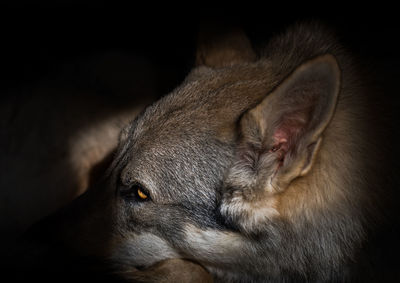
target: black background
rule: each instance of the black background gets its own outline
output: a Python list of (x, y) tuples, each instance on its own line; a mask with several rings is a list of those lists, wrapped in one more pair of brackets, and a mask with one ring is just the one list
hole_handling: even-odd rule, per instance
[(43, 78), (63, 77), (62, 64), (75, 61), (74, 76), (82, 84), (90, 84), (79, 63), (94, 54), (99, 54), (117, 50), (125, 54), (134, 54), (150, 60), (155, 67), (163, 70), (170, 76), (161, 83), (159, 89), (160, 95), (169, 91), (182, 80), (193, 64), (197, 31), (199, 26), (205, 22), (217, 24), (242, 26), (255, 43), (266, 41), (273, 34), (298, 21), (307, 20), (319, 20), (336, 30), (343, 43), (352, 51), (370, 61), (374, 68), (387, 72), (390, 77), (386, 82), (391, 83), (390, 79), (397, 77), (399, 64), (398, 17), (395, 13), (398, 8), (387, 6), (383, 3), (375, 4), (359, 4), (324, 2), (318, 6), (312, 5), (306, 6), (287, 3), (278, 4), (266, 2), (243, 4), (224, 3), (218, 6), (214, 3), (201, 2), (187, 3), (174, 6), (156, 3), (123, 5), (116, 2), (104, 3), (96, 3), (65, 1), (53, 1), (49, 3), (20, 3), (6, 4), (1, 11), (1, 42), (2, 50), (0, 54), (1, 64), (1, 90), (6, 90), (35, 82)]
[[(53, 1), (49, 3), (31, 3), (16, 2), (4, 4), (0, 11), (0, 93), (2, 97), (12, 97), (23, 92), (22, 99), (29, 96), (29, 90), (39, 84), (55, 85), (59, 88), (73, 88), (93, 91), (99, 95), (120, 101), (129, 100), (131, 84), (140, 84), (143, 74), (136, 68), (130, 70), (136, 60), (143, 60), (156, 75), (155, 87), (158, 97), (167, 94), (183, 80), (194, 64), (197, 33), (201, 24), (230, 25), (242, 27), (255, 45), (265, 42), (274, 34), (281, 32), (288, 26), (302, 20), (318, 20), (334, 29), (342, 42), (351, 52), (360, 57), (364, 64), (378, 77), (377, 79), (388, 91), (384, 94), (386, 99), (393, 101), (392, 106), (398, 107), (400, 101), (397, 84), (400, 73), (399, 38), (399, 16), (395, 14), (397, 7), (389, 7), (382, 3), (363, 4), (323, 2), (318, 6), (294, 6), (288, 2), (272, 5), (268, 2), (253, 4), (221, 4), (217, 7), (215, 3), (199, 2), (184, 2), (179, 5), (171, 6), (154, 2), (142, 7), (142, 3), (131, 1), (131, 5), (112, 3), (96, 3), (65, 1)], [(105, 76), (95, 77), (96, 69), (103, 54), (118, 54), (118, 59), (108, 74), (116, 73), (122, 74), (121, 78), (109, 80)]]

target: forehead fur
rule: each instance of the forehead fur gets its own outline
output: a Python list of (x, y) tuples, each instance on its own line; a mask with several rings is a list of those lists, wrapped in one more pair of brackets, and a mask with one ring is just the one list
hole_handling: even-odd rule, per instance
[(140, 130), (146, 129), (147, 134), (140, 137), (146, 139), (146, 145), (150, 141), (154, 141), (154, 135), (161, 136), (165, 140), (172, 138), (174, 143), (181, 133), (192, 129), (207, 134), (222, 134), (223, 138), (227, 128), (233, 128), (234, 124), (243, 112), (255, 105), (269, 93), (297, 67), (306, 61), (321, 55), (329, 53), (337, 57), (339, 62), (345, 62), (349, 60), (340, 60), (344, 55), (336, 40), (326, 28), (314, 23), (304, 23), (293, 27), (282, 34), (272, 39), (260, 53), (258, 59), (254, 62), (243, 63), (220, 68), (198, 67), (191, 72), (180, 87), (148, 109), (138, 124), (137, 133), (144, 133)]
[(146, 111), (135, 126), (136, 138), (142, 140), (145, 145), (161, 138), (166, 142), (172, 140), (172, 144), (178, 142), (180, 137), (190, 138), (188, 134), (201, 135), (213, 135), (217, 136), (221, 129), (233, 126), (239, 116), (252, 105), (258, 102), (266, 93), (271, 82), (267, 80), (273, 76), (266, 74), (267, 70), (262, 64), (248, 64), (216, 70), (200, 66), (191, 73), (179, 88), (150, 107)]
[[(131, 152), (134, 156), (131, 168), (139, 172), (140, 166), (150, 176), (162, 168), (165, 172), (169, 171), (169, 176), (156, 176), (169, 178), (170, 183), (174, 181), (170, 177), (183, 178), (186, 173), (186, 180), (181, 179), (183, 183), (190, 183), (190, 172), (196, 172), (196, 178), (204, 178), (203, 185), (207, 183), (206, 179), (211, 180), (209, 173), (222, 181), (223, 171), (228, 165), (225, 157), (232, 153), (227, 145), (233, 145), (236, 140), (237, 132), (237, 122), (243, 113), (257, 104), (293, 71), (300, 64), (317, 56), (329, 53), (335, 55), (339, 60), (342, 55), (336, 42), (325, 29), (315, 25), (302, 24), (288, 30), (285, 34), (278, 36), (270, 42), (259, 56), (257, 61), (220, 68), (199, 67), (193, 70), (182, 84), (171, 93), (151, 106), (132, 123), (128, 140), (130, 144)], [(192, 180), (199, 187), (199, 180)], [(153, 183), (156, 177), (148, 177)]]

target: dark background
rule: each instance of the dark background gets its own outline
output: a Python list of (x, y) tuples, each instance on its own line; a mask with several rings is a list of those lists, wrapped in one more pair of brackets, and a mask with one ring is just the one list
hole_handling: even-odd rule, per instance
[[(234, 25), (243, 27), (255, 44), (265, 41), (273, 34), (282, 31), (287, 26), (301, 20), (319, 20), (335, 29), (345, 45), (352, 51), (370, 61), (374, 68), (380, 68), (389, 73), (390, 78), (397, 77), (399, 64), (398, 17), (395, 12), (398, 8), (388, 6), (383, 3), (347, 6), (342, 3), (325, 2), (319, 6), (303, 6), (286, 3), (272, 5), (268, 2), (257, 4), (227, 4), (218, 6), (214, 3), (200, 2), (172, 6), (156, 3), (148, 3), (144, 8), (142, 4), (122, 5), (117, 2), (106, 3), (94, 3), (67, 1), (53, 1), (49, 3), (31, 4), (20, 2), (5, 5), (1, 11), (0, 39), (2, 50), (0, 54), (1, 82), (1, 91), (35, 82), (45, 77), (51, 79), (64, 77), (74, 83), (90, 87), (99, 87), (93, 79), (88, 78), (87, 58), (113, 51), (122, 54), (140, 56), (149, 60), (162, 75), (158, 84), (158, 93), (165, 94), (182, 80), (193, 64), (197, 29), (201, 23), (210, 22), (217, 24)], [(72, 63), (74, 67), (65, 72), (65, 63)], [(122, 61), (122, 68), (129, 68)]]
[(132, 96), (144, 95), (155, 92), (157, 97), (167, 94), (181, 82), (193, 66), (195, 57), (197, 32), (203, 24), (234, 26), (242, 27), (247, 33), (253, 44), (258, 45), (268, 41), (271, 36), (282, 31), (288, 26), (303, 20), (317, 20), (333, 28), (344, 45), (366, 65), (386, 91), (382, 94), (396, 110), (400, 103), (397, 83), (400, 73), (399, 38), (399, 16), (395, 14), (398, 8), (387, 6), (383, 3), (353, 6), (325, 1), (319, 6), (292, 6), (288, 1), (280, 5), (268, 3), (218, 6), (214, 3), (198, 2), (184, 2), (178, 6), (163, 6), (156, 2), (150, 3), (144, 8), (136, 1), (132, 1), (130, 6), (113, 3), (87, 3), (68, 1), (53, 1), (49, 3), (25, 3), (15, 1), (0, 8), (0, 103), (18, 103), (32, 98), (32, 90), (39, 85), (71, 90), (87, 91), (105, 100), (111, 104), (116, 101), (121, 104), (132, 102)]

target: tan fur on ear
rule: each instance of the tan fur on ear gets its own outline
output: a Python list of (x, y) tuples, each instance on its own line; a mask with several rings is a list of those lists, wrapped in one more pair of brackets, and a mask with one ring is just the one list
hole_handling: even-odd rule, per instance
[(231, 29), (227, 31), (209, 26), (208, 27), (204, 27), (200, 30), (197, 44), (196, 65), (200, 66), (203, 65), (216, 68), (230, 66), (246, 62), (251, 62), (255, 60), (256, 56), (251, 46), (251, 44), (244, 32), (240, 29)]
[(240, 130), (241, 138), (237, 146), (237, 160), (230, 169), (224, 184), (225, 190), (220, 210), (222, 215), (230, 219), (243, 233), (256, 233), (262, 229), (263, 225), (268, 225), (270, 219), (280, 214), (276, 206), (276, 197), (287, 189), (294, 180), (308, 174), (311, 170), (323, 140), (323, 133), (333, 117), (335, 111), (341, 83), (341, 72), (335, 57), (327, 54), (305, 62), (296, 68), (293, 73), (283, 80), (279, 86), (269, 94), (256, 106), (243, 115), (240, 122)]
[[(268, 185), (260, 186), (271, 192), (281, 191), (285, 189), (293, 179), (308, 174), (321, 142), (321, 136), (333, 116), (340, 88), (340, 71), (335, 58), (331, 55), (323, 55), (302, 64), (256, 107), (247, 113), (250, 117), (244, 116), (242, 126), (243, 130), (248, 132), (244, 137), (249, 141), (260, 139), (262, 150), (272, 152), (276, 152), (283, 156), (278, 168), (274, 174), (270, 174), (270, 180), (266, 179), (271, 187), (267, 189)], [(249, 129), (253, 131), (255, 127), (258, 134), (254, 135)]]
[(213, 279), (211, 275), (200, 265), (190, 261), (181, 259), (170, 259), (161, 262), (147, 269), (143, 270), (136, 270), (122, 274), (124, 278), (129, 280), (133, 280), (133, 282), (154, 283), (167, 283), (171, 282), (192, 283), (212, 283)]

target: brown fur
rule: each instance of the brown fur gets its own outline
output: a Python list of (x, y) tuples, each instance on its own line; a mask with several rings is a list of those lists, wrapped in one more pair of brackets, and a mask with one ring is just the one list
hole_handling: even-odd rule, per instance
[[(365, 249), (371, 247), (377, 224), (381, 218), (386, 196), (390, 190), (391, 158), (387, 151), (389, 140), (382, 128), (382, 121), (374, 116), (377, 95), (355, 63), (326, 28), (313, 24), (299, 24), (273, 39), (255, 59), (252, 54), (247, 41), (237, 44), (245, 37), (228, 35), (228, 44), (212, 45), (208, 54), (204, 44), (200, 49), (199, 64), (177, 89), (149, 107), (123, 131), (115, 158), (101, 186), (92, 189), (66, 214), (71, 232), (63, 241), (79, 253), (106, 257), (127, 278), (144, 275), (131, 267), (146, 268), (172, 258), (189, 259), (199, 263), (212, 273), (215, 280), (223, 282), (274, 282), (347, 281), (368, 279), (367, 275), (359, 272), (365, 263), (379, 277), (383, 273), (367, 263), (371, 258), (361, 256)], [(144, 201), (137, 196), (138, 187), (150, 196)], [(82, 216), (77, 224), (67, 214)]]
[(143, 271), (135, 270), (131, 272), (127, 272), (123, 274), (124, 278), (131, 280), (134, 282), (157, 283), (155, 282), (162, 283), (174, 282), (189, 283), (212, 283), (213, 281), (212, 276), (204, 269), (199, 265), (189, 261), (177, 259), (171, 259), (158, 263)]

